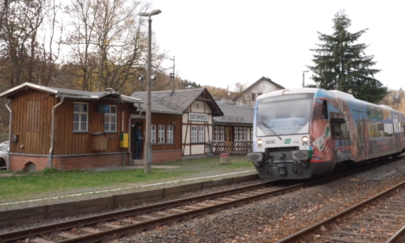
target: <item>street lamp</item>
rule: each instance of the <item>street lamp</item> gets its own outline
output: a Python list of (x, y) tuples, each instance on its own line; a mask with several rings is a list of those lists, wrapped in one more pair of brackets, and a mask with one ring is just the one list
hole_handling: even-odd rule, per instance
[(147, 92), (146, 115), (146, 125), (145, 130), (146, 134), (145, 138), (144, 155), (144, 173), (149, 174), (151, 170), (151, 37), (152, 33), (151, 29), (152, 21), (151, 16), (160, 14), (161, 10), (157, 9), (149, 13), (142, 12), (137, 15), (144, 17), (148, 17), (148, 43), (147, 78)]
[(303, 72), (303, 81), (302, 86), (304, 89), (305, 85), (305, 73), (309, 72), (310, 71), (306, 70), (304, 71)]

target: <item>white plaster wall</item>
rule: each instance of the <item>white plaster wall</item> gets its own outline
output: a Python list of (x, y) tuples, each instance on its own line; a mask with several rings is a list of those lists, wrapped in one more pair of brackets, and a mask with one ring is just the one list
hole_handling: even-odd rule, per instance
[(204, 150), (205, 146), (203, 145), (193, 145), (191, 149), (192, 155), (204, 154)]
[(185, 146), (184, 155), (187, 156), (185, 155), (190, 155), (190, 146), (188, 145)]

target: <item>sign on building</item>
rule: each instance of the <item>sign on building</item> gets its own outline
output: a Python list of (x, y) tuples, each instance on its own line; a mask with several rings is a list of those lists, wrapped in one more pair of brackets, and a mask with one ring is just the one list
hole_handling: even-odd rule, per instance
[(208, 115), (205, 113), (189, 113), (189, 120), (192, 121), (200, 121), (204, 122), (208, 121)]

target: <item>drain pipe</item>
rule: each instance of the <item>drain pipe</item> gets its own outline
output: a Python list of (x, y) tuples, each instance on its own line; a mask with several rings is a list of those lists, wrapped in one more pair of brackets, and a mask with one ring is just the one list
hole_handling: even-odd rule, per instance
[(12, 111), (10, 107), (9, 106), (12, 102), (10, 99), (9, 101), (6, 105), (6, 107), (10, 113), (9, 120), (9, 146), (7, 159), (6, 163), (7, 171), (11, 170), (10, 169), (10, 154), (11, 142), (12, 126)]
[(48, 168), (52, 168), (52, 156), (54, 148), (54, 139), (55, 121), (55, 112), (56, 108), (62, 104), (64, 100), (65, 97), (64, 96), (60, 96), (61, 100), (58, 104), (53, 107), (52, 112), (52, 116), (51, 139), (51, 145), (48, 158)]

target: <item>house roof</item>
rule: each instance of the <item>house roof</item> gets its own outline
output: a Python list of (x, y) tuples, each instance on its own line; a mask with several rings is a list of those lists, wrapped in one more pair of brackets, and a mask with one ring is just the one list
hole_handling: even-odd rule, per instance
[(279, 89), (284, 89), (286, 88), (274, 82), (270, 79), (263, 76), (264, 77), (262, 77), (258, 80), (248, 87), (241, 93), (236, 96), (231, 100), (235, 100), (234, 101), (236, 100), (242, 95), (246, 92), (253, 88), (256, 84), (262, 81), (266, 81), (274, 85)]
[(87, 91), (76, 90), (52, 87), (43, 86), (27, 82), (6, 91), (0, 94), (0, 98), (9, 98), (15, 94), (27, 89), (35, 90), (48, 93), (53, 94), (57, 97), (73, 98), (82, 99), (89, 99), (89, 100), (93, 99), (98, 100), (104, 97), (112, 95), (116, 95), (121, 98), (124, 102), (131, 103), (141, 103), (141, 100), (136, 98), (124, 95), (119, 94), (114, 91), (103, 91), (99, 92)]
[[(193, 89), (174, 90), (174, 93), (172, 90), (160, 91), (151, 91), (151, 104), (152, 112), (160, 112), (154, 109), (161, 109), (162, 112), (176, 112), (176, 114), (181, 114), (185, 112), (190, 106), (194, 101), (202, 101), (206, 103), (211, 108), (213, 116), (222, 116), (223, 113), (217, 104), (208, 91), (204, 88), (197, 88)], [(147, 92), (134, 92), (131, 96), (145, 101), (147, 98)]]
[(244, 106), (226, 103), (227, 102), (218, 102), (219, 107), (220, 107), (224, 114), (222, 117), (214, 117), (214, 124), (217, 125), (225, 124), (228, 125), (252, 125), (253, 123), (254, 111), (254, 107), (252, 106)]

